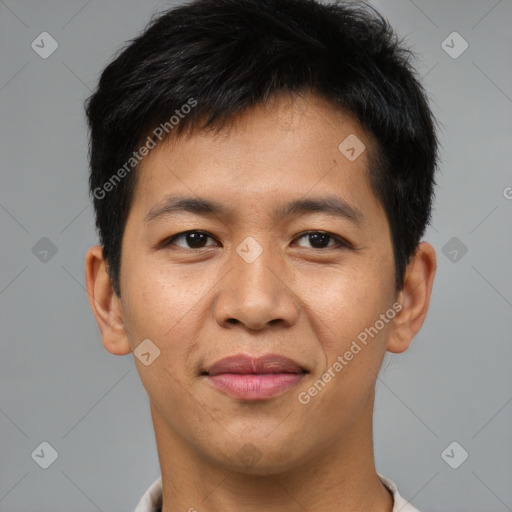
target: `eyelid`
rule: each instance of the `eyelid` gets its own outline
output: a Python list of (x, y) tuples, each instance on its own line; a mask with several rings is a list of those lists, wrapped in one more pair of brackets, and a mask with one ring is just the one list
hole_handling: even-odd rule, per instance
[[(160, 245), (164, 248), (173, 243), (175, 239), (186, 235), (192, 233), (199, 233), (203, 234), (219, 243), (219, 242), (213, 235), (206, 231), (195, 229), (183, 231), (164, 239)], [(213, 246), (209, 245), (204, 247), (198, 248), (190, 248), (178, 246), (179, 247), (196, 251), (203, 249), (207, 249)]]
[(318, 251), (324, 251), (328, 249), (347, 248), (354, 248), (354, 246), (344, 238), (328, 231), (322, 230), (316, 230), (308, 230), (301, 233), (296, 236), (293, 241), (295, 241), (306, 236), (310, 234), (314, 234), (319, 233), (327, 235), (332, 238), (336, 241), (336, 245), (329, 246), (324, 248), (310, 248)]

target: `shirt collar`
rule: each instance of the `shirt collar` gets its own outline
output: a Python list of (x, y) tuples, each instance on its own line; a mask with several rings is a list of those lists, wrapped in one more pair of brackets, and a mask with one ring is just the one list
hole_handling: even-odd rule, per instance
[[(134, 512), (161, 512), (162, 504), (162, 480), (160, 475), (148, 488), (140, 500)], [(392, 512), (420, 512), (403, 498), (399, 494), (396, 484), (392, 481), (379, 474), (379, 477), (382, 482), (390, 491), (393, 497), (394, 504)]]

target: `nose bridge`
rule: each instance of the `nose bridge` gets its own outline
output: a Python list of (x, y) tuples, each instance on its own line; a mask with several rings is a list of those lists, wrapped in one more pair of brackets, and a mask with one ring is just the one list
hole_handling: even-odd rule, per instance
[[(248, 297), (252, 295), (259, 296), (270, 294), (266, 299), (269, 300), (270, 296), (275, 297), (283, 283), (276, 282), (276, 273), (282, 261), (268, 237), (259, 236), (259, 242), (254, 236), (248, 236), (237, 246), (231, 257), (232, 261), (234, 275), (238, 290), (244, 295)], [(284, 272), (283, 267), (280, 272)]]
[(259, 237), (259, 241), (254, 237), (248, 236), (232, 251), (230, 264), (231, 270), (226, 277), (216, 304), (216, 315), (219, 322), (224, 323), (228, 322), (232, 323), (234, 319), (252, 329), (261, 328), (271, 322), (281, 321), (289, 325), (296, 321), (298, 313), (295, 300), (291, 291), (285, 284), (286, 274), (286, 266), (268, 237)]

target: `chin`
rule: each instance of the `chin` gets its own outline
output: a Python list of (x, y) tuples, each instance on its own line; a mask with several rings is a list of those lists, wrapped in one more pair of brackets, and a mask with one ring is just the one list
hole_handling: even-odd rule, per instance
[[(263, 437), (252, 441), (247, 440), (230, 443), (230, 448), (234, 448), (234, 444), (241, 447), (235, 451), (225, 452), (214, 454), (211, 450), (211, 445), (208, 456), (218, 464), (225, 466), (228, 470), (243, 474), (264, 476), (281, 474), (291, 470), (301, 464), (301, 461), (307, 458), (306, 453), (300, 454), (290, 443), (285, 440), (276, 438), (272, 444), (268, 439)], [(299, 445), (304, 448), (303, 444)]]

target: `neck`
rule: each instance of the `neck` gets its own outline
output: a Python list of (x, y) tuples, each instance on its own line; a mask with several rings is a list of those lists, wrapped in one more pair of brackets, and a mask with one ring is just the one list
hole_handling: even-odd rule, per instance
[(269, 512), (288, 512), (302, 510), (317, 512), (328, 510), (337, 510), (341, 512), (391, 512), (393, 505), (392, 496), (379, 479), (375, 468), (372, 438), (373, 395), (347, 433), (299, 465), (285, 471), (271, 472), (263, 475), (246, 473), (223, 465), (199, 452), (185, 439), (170, 428), (155, 406), (151, 402), (151, 408), (163, 483), (163, 512), (174, 512), (179, 510), (209, 512), (242, 509), (247, 512), (259, 512), (263, 509)]

